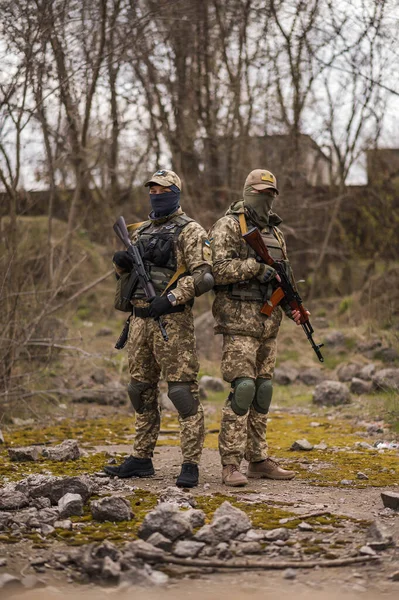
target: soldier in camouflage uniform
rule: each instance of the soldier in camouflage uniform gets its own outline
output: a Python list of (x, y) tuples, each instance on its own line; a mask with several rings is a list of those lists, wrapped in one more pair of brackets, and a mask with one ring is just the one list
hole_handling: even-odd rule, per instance
[[(149, 187), (152, 210), (148, 220), (133, 227), (132, 242), (138, 246), (155, 288), (157, 295), (148, 306), (142, 289), (138, 286), (134, 291), (132, 300), (133, 314), (131, 318), (127, 348), (131, 380), (128, 387), (129, 396), (136, 413), (136, 432), (132, 454), (118, 467), (105, 466), (104, 470), (109, 474), (121, 477), (146, 477), (154, 474), (152, 458), (160, 427), (160, 408), (158, 402), (158, 383), (161, 376), (168, 383), (168, 395), (179, 414), (181, 449), (183, 457), (182, 469), (176, 483), (179, 487), (192, 487), (198, 484), (198, 468), (204, 440), (204, 418), (202, 406), (200, 402), (197, 378), (199, 367), (196, 349), (192, 309), (194, 298), (208, 291), (214, 285), (211, 270), (211, 254), (204, 229), (196, 222), (185, 214), (180, 207), (181, 179), (172, 171), (160, 170), (144, 185)], [(131, 267), (127, 253), (119, 253), (115, 271), (120, 275)], [(156, 318), (161, 318), (170, 340), (163, 340)], [(169, 285), (175, 273), (180, 274), (175, 284)]]
[[(273, 174), (266, 170), (256, 169), (249, 174), (245, 182), (243, 200), (233, 203), (222, 218), (217, 221), (210, 233), (216, 296), (213, 306), (213, 313), (216, 321), (215, 332), (223, 334), (223, 352), (221, 369), (224, 378), (233, 387), (223, 409), (219, 441), (219, 449), (223, 468), (222, 475), (223, 483), (230, 486), (242, 486), (248, 483), (247, 477), (276, 479), (290, 479), (295, 476), (295, 472), (282, 469), (267, 453), (266, 432), (268, 413), (272, 397), (272, 379), (276, 358), (276, 340), (282, 316), (282, 309), (278, 305), (269, 317), (259, 312), (266, 299), (270, 298), (278, 276), (273, 268), (257, 261), (255, 253), (242, 237), (248, 225), (258, 227), (272, 257), (285, 262), (286, 267), (291, 276), (283, 234), (278, 227), (282, 220), (271, 211), (273, 201), (278, 194), (277, 183)], [(288, 304), (281, 304), (286, 313), (298, 323), (300, 316), (298, 310), (291, 313)], [(239, 469), (244, 456), (249, 463), (246, 477)]]

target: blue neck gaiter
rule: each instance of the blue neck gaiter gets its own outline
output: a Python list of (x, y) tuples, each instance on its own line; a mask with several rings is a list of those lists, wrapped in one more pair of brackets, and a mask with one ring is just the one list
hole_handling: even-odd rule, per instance
[(151, 217), (155, 219), (165, 217), (175, 212), (179, 206), (180, 202), (180, 191), (178, 187), (174, 185), (171, 186), (171, 192), (167, 192), (160, 194), (149, 194), (151, 203), (152, 210)]

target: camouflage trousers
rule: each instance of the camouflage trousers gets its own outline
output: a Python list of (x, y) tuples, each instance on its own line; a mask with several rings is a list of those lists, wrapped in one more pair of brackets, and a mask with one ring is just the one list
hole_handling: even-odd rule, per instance
[(161, 377), (168, 382), (183, 382), (190, 383), (190, 391), (198, 402), (198, 411), (195, 415), (183, 418), (179, 415), (181, 451), (183, 456), (183, 462), (199, 463), (204, 441), (204, 419), (203, 408), (200, 402), (197, 377), (199, 368), (194, 331), (192, 308), (186, 307), (184, 312), (166, 315), (162, 318), (169, 337), (169, 342), (164, 342), (157, 323), (152, 319), (131, 318), (127, 348), (130, 375), (134, 380), (151, 385), (142, 394), (143, 409), (141, 413), (136, 413), (135, 429), (136, 433), (133, 448), (133, 455), (138, 458), (148, 458), (152, 456), (159, 435), (161, 411), (158, 401), (158, 383)]
[[(239, 335), (223, 335), (223, 351), (221, 368), (224, 379), (229, 382), (245, 377), (255, 379), (272, 379), (276, 360), (277, 336), (281, 319), (281, 310), (275, 310), (269, 319), (264, 322), (262, 336), (261, 338)], [(232, 410), (230, 401), (228, 398), (222, 411), (222, 417), (219, 438), (219, 451), (223, 465), (232, 464), (239, 466), (243, 458), (250, 462), (257, 462), (267, 458), (267, 451), (266, 432), (268, 415), (259, 413), (251, 406), (246, 415), (239, 416)]]

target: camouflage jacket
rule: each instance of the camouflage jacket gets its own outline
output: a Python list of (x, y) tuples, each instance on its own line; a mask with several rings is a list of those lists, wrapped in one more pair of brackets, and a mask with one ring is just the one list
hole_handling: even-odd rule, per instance
[[(268, 317), (260, 313), (261, 303), (232, 299), (224, 286), (255, 278), (261, 269), (261, 264), (257, 262), (255, 258), (250, 256), (250, 250), (248, 245), (242, 237), (240, 226), (237, 218), (240, 213), (246, 213), (242, 201), (232, 204), (223, 217), (217, 221), (210, 231), (209, 236), (211, 243), (216, 296), (213, 306), (213, 314), (216, 322), (215, 333), (220, 333), (234, 335), (247, 335), (260, 338), (262, 334), (263, 324)], [(282, 221), (277, 215), (272, 214), (270, 221), (274, 234), (281, 244), (285, 254), (286, 246), (282, 232), (277, 227)], [(278, 306), (274, 311), (279, 311), (281, 316), (281, 310)], [(217, 286), (222, 286), (219, 290)]]
[[(191, 221), (182, 229), (177, 239), (176, 247), (174, 249), (178, 269), (183, 265), (187, 273), (179, 278), (176, 284), (172, 285), (173, 292), (178, 304), (184, 304), (193, 299), (195, 295), (193, 271), (202, 265), (208, 265), (212, 268), (211, 255), (208, 247), (205, 243), (207, 239), (207, 234), (201, 225), (195, 221)], [(174, 214), (159, 220), (148, 221), (142, 224), (141, 228), (147, 224), (154, 224), (170, 222), (176, 217), (185, 214), (180, 207)], [(131, 233), (131, 239), (134, 244), (138, 241), (140, 234), (140, 230)], [(133, 304), (137, 306), (147, 306), (147, 302), (142, 300), (132, 300)]]

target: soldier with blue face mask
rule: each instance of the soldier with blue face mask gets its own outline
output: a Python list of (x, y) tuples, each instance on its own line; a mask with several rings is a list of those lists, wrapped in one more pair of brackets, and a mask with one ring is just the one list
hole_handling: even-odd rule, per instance
[[(152, 458), (160, 427), (160, 409), (158, 401), (158, 382), (161, 377), (168, 383), (168, 396), (178, 411), (182, 457), (182, 468), (175, 484), (180, 487), (195, 487), (198, 483), (199, 473), (198, 468), (204, 440), (204, 422), (203, 409), (200, 402), (197, 378), (199, 369), (195, 340), (192, 307), (195, 297), (203, 294), (213, 287), (211, 264), (211, 253), (205, 230), (196, 222), (185, 214), (180, 206), (181, 180), (172, 170), (158, 170), (144, 185), (149, 188), (151, 208), (148, 220), (135, 226), (131, 239), (138, 247), (157, 294), (149, 305), (142, 290), (138, 285), (132, 296), (133, 317), (130, 322), (127, 350), (131, 380), (128, 386), (128, 393), (136, 415), (136, 432), (132, 454), (119, 466), (104, 466), (105, 473), (120, 477), (147, 477), (154, 474)], [(119, 276), (132, 268), (128, 254), (119, 252), (115, 268)], [(169, 338), (165, 342), (155, 319), (161, 317)]]

